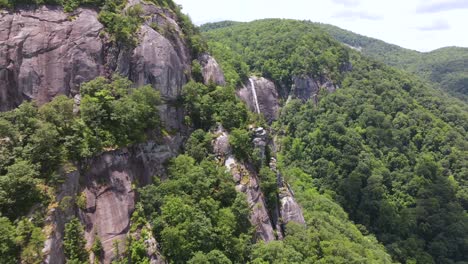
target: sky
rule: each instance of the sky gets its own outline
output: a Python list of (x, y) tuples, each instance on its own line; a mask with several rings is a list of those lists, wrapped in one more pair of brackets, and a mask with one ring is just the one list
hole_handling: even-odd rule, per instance
[(367, 36), (379, 39), (406, 48), (425, 52), (447, 46), (453, 46), (468, 47), (468, 0), (175, 0), (176, 3), (182, 5), (184, 13), (188, 14), (194, 23), (198, 25), (208, 22), (213, 22), (225, 20), (248, 21), (265, 18), (287, 18), (305, 20), (330, 24)]

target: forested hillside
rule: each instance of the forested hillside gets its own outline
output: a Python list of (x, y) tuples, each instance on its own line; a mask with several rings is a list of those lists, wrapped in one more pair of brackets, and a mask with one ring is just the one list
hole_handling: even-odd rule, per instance
[[(436, 87), (453, 95), (465, 101), (467, 100), (468, 88), (468, 48), (454, 47), (449, 47), (443, 48), (429, 52), (420, 52), (403, 48), (377, 39), (371, 38), (348, 31), (332, 25), (326, 24), (307, 22), (303, 22), (307, 24), (312, 24), (321, 29), (340, 42), (350, 46), (369, 57), (387, 64), (416, 74), (425, 80), (436, 84)], [(206, 32), (217, 28), (221, 28), (241, 24), (241, 22), (227, 21), (211, 23), (202, 25), (201, 30)]]
[[(218, 57), (227, 72), (245, 63), (250, 72), (271, 78), (279, 87), (298, 75), (318, 76), (323, 75), (330, 76), (341, 87), (331, 94), (323, 90), (317, 105), (312, 100), (305, 104), (298, 100), (289, 101), (282, 111), (280, 119), (274, 126), (281, 138), (281, 151), (282, 170), (300, 170), (299, 176), (292, 177), (293, 186), (300, 190), (315, 188), (341, 205), (355, 223), (362, 227), (361, 231), (373, 233), (386, 247), (395, 261), (407, 263), (461, 263), (468, 259), (467, 226), (467, 170), (468, 152), (467, 135), (468, 113), (465, 105), (442, 94), (409, 74), (362, 57), (358, 52), (342, 47), (333, 41), (316, 24), (287, 20), (262, 20), (249, 23), (228, 23), (222, 26), (208, 25), (206, 35), (211, 50), (216, 56), (221, 48), (232, 53), (243, 62), (226, 60), (222, 55)], [(342, 71), (349, 55), (352, 66), (352, 71)]]
[(438, 88), (445, 91), (466, 101), (468, 93), (468, 48), (454, 47), (447, 47), (424, 53), (410, 50), (375, 39), (367, 37), (326, 24), (316, 24), (321, 28), (339, 41), (356, 48), (366, 55), (377, 60), (382, 61), (387, 64), (416, 74), (426, 80), (436, 83)]

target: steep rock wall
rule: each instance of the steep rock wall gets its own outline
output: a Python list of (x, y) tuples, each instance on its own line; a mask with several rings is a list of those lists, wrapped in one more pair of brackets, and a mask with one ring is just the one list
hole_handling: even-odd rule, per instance
[(171, 158), (178, 154), (182, 139), (178, 137), (166, 139), (164, 143), (149, 142), (132, 147), (105, 153), (91, 160), (87, 165), (90, 169), (83, 173), (85, 183), (83, 191), (86, 195), (87, 201), (86, 208), (83, 212), (82, 217), (85, 224), (85, 236), (90, 248), (96, 235), (100, 237), (104, 248), (104, 263), (110, 263), (114, 255), (114, 242), (119, 242), (120, 247), (124, 248), (124, 241), (129, 231), (131, 215), (135, 207), (135, 188), (149, 184), (154, 176), (164, 177), (165, 173), (165, 163)]
[[(279, 98), (275, 84), (271, 81), (262, 77), (250, 77), (249, 81), (240, 89), (237, 92), (238, 97), (247, 104), (247, 105), (252, 112), (257, 112), (257, 104), (258, 102), (258, 109), (265, 117), (267, 121), (272, 122), (278, 118), (279, 110)], [(257, 102), (255, 100), (253, 92), (252, 92), (254, 88), (256, 93)]]
[[(64, 225), (74, 216), (78, 215), (85, 227), (85, 236), (87, 243), (87, 248), (91, 248), (97, 236), (101, 239), (104, 254), (103, 263), (110, 263), (115, 255), (114, 248), (115, 242), (118, 242), (121, 253), (125, 245), (124, 241), (129, 232), (130, 219), (135, 207), (135, 188), (148, 184), (152, 181), (153, 176), (165, 177), (165, 163), (179, 153), (179, 148), (182, 142), (182, 137), (167, 137), (161, 142), (149, 142), (104, 153), (86, 162), (81, 170), (67, 174), (65, 183), (61, 187), (56, 200), (59, 205), (51, 209), (46, 220), (46, 226), (49, 234), (44, 247), (45, 263), (54, 264), (66, 263), (63, 248)], [(149, 248), (152, 255), (148, 257), (162, 264), (160, 255), (157, 249), (157, 241), (149, 241), (154, 245)], [(85, 207), (78, 209), (75, 204), (76, 197), (83, 195), (86, 199)], [(63, 204), (67, 197), (72, 199), (65, 210)]]
[(0, 110), (3, 111), (11, 109), (17, 106), (24, 100), (34, 99), (41, 103), (49, 101), (55, 96), (60, 94), (73, 95), (77, 93), (80, 83), (90, 80), (104, 73), (104, 42), (98, 36), (103, 27), (98, 21), (96, 11), (88, 9), (78, 9), (73, 20), (61, 8), (44, 6), (38, 9), (28, 8), (21, 9), (14, 12), (0, 11)]
[(245, 193), (251, 210), (250, 217), (250, 222), (255, 228), (255, 234), (257, 239), (268, 242), (276, 239), (271, 220), (267, 210), (265, 199), (259, 185), (259, 179), (251, 165), (237, 160), (235, 158), (232, 154), (229, 144), (229, 135), (224, 129), (220, 128), (217, 132), (217, 137), (213, 143), (214, 151), (218, 159), (224, 163), (226, 170), (230, 172), (236, 185), (236, 190)]
[[(25, 7), (9, 12), (0, 10), (0, 112), (15, 108), (25, 100), (35, 100), (40, 104), (46, 103), (56, 96), (62, 94), (72, 97), (79, 93), (79, 85), (100, 75), (109, 77), (115, 73), (126, 76), (138, 86), (149, 84), (159, 91), (165, 103), (163, 108), (171, 112), (180, 112), (174, 103), (180, 95), (182, 87), (186, 82), (190, 71), (191, 58), (181, 30), (176, 21), (175, 14), (165, 9), (137, 0), (129, 2), (127, 7), (140, 3), (145, 20), (137, 35), (138, 43), (134, 48), (110, 42), (103, 30), (103, 25), (97, 20), (97, 10), (81, 8), (72, 13), (64, 13), (62, 8), (54, 6), (42, 6), (38, 8)], [(183, 116), (169, 117), (162, 115), (162, 119), (169, 129), (179, 129)], [(161, 28), (172, 28), (161, 33), (150, 27), (156, 23)]]

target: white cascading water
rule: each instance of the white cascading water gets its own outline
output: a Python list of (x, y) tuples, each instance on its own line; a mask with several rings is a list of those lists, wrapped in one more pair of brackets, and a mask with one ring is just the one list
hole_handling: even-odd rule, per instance
[(253, 79), (251, 78), (249, 78), (250, 83), (254, 101), (256, 110), (257, 113), (260, 114), (260, 110), (257, 97), (256, 91)]

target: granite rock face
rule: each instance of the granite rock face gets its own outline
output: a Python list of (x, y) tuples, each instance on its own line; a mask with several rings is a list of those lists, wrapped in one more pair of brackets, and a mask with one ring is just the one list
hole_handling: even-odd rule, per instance
[[(63, 248), (64, 225), (73, 217), (78, 216), (85, 227), (85, 238), (87, 242), (87, 248), (91, 247), (97, 236), (101, 239), (104, 254), (103, 263), (111, 263), (114, 256), (114, 242), (120, 241), (119, 246), (122, 251), (124, 247), (123, 241), (129, 233), (131, 216), (135, 208), (135, 197), (134, 188), (149, 184), (154, 176), (165, 177), (165, 163), (178, 154), (182, 140), (180, 136), (164, 138), (162, 142), (150, 142), (112, 151), (106, 152), (88, 161), (84, 169), (75, 171), (67, 174), (65, 183), (61, 186), (56, 200), (59, 205), (50, 210), (46, 219), (46, 229), (47, 237), (43, 251), (45, 256), (44, 263), (53, 264), (65, 263)], [(154, 238), (145, 242), (151, 263), (164, 263), (158, 250), (157, 242)], [(86, 202), (84, 208), (77, 208), (75, 204), (78, 196), (86, 197)], [(94, 263), (92, 258), (89, 263)]]
[(75, 209), (73, 205), (73, 200), (76, 199), (76, 196), (80, 187), (79, 184), (80, 173), (76, 170), (65, 174), (65, 182), (60, 186), (58, 195), (56, 197), (57, 204), (60, 205), (50, 209), (47, 214), (45, 221), (46, 239), (43, 250), (45, 256), (44, 263), (49, 264), (62, 263), (66, 263), (63, 246), (63, 241), (65, 226), (65, 224), (75, 216)]
[[(138, 33), (137, 47), (132, 48), (109, 42), (108, 37), (103, 32), (103, 25), (97, 20), (97, 12), (91, 9), (81, 8), (70, 14), (64, 13), (62, 8), (53, 6), (42, 6), (36, 9), (26, 7), (10, 12), (0, 10), (0, 111), (10, 110), (18, 106), (22, 101), (35, 99), (39, 104), (46, 103), (56, 96), (62, 94), (72, 97), (79, 93), (79, 85), (100, 75), (109, 77), (114, 73), (118, 73), (129, 78), (138, 86), (149, 84), (159, 91), (163, 100), (170, 101), (177, 99), (190, 71), (190, 55), (181, 31), (172, 13), (162, 8), (136, 0), (130, 2), (127, 7), (136, 4), (141, 4), (145, 20)], [(171, 31), (163, 35), (149, 26), (155, 24), (162, 28), (171, 27)]]
[(228, 141), (229, 133), (220, 127), (216, 133), (217, 137), (213, 143), (213, 148), (217, 159), (223, 162), (228, 172), (232, 174), (233, 180), (236, 184), (236, 190), (245, 193), (247, 197), (247, 201), (251, 209), (250, 216), (250, 221), (255, 230), (255, 238), (268, 242), (276, 239), (272, 223), (267, 208), (265, 199), (260, 187), (258, 177), (254, 169), (250, 164), (236, 160), (231, 151)]
[(214, 58), (208, 54), (205, 53), (200, 56), (199, 60), (200, 64), (202, 67), (202, 73), (204, 81), (206, 85), (210, 83), (211, 82), (215, 83), (217, 85), (223, 86), (226, 84), (224, 74), (221, 68)]
[[(88, 248), (92, 246), (96, 235), (100, 237), (104, 251), (103, 263), (110, 263), (114, 255), (114, 245), (116, 240), (124, 250), (124, 241), (130, 229), (130, 219), (135, 207), (135, 188), (149, 184), (154, 176), (163, 176), (165, 172), (164, 164), (170, 159), (176, 156), (179, 151), (178, 147), (181, 143), (181, 138), (167, 139), (163, 145), (155, 142), (149, 142), (129, 148), (125, 148), (105, 153), (95, 158), (88, 163), (89, 170), (83, 174), (85, 183), (83, 190), (86, 197), (86, 208), (82, 211), (81, 218), (85, 225), (85, 236)], [(159, 259), (158, 250), (151, 250), (155, 254), (148, 257)], [(155, 240), (149, 244), (156, 244)]]
[(278, 118), (279, 110), (279, 98), (276, 86), (273, 82), (269, 80), (262, 77), (250, 77), (249, 81), (237, 92), (238, 97), (247, 104), (247, 105), (252, 112), (259, 112), (263, 114), (265, 118), (268, 122), (272, 122)]
[(315, 79), (307, 76), (303, 77), (297, 76), (293, 78), (293, 87), (291, 91), (291, 96), (294, 98), (300, 99), (304, 101), (311, 99), (318, 103), (318, 96), (321, 89), (325, 89), (329, 92), (334, 92), (338, 87), (329, 79), (324, 77)]
[(98, 21), (96, 11), (88, 9), (78, 9), (74, 15), (74, 19), (70, 19), (69, 15), (63, 12), (61, 8), (43, 6), (37, 9), (23, 9), (13, 12), (0, 11), (0, 110), (3, 111), (11, 109), (17, 106), (24, 100), (34, 99), (41, 103), (49, 102), (54, 96), (62, 94), (71, 95), (78, 93), (79, 86), (82, 82), (90, 80), (104, 73), (104, 43), (98, 36), (103, 27)]

